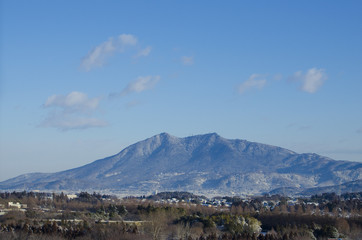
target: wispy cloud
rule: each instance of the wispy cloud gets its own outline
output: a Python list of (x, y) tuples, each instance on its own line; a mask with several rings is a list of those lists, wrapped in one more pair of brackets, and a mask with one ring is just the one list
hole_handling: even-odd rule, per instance
[(109, 125), (105, 121), (95, 118), (80, 117), (74, 116), (70, 116), (66, 114), (51, 114), (45, 119), (41, 125), (43, 127), (50, 127), (58, 129), (62, 131), (65, 131), (79, 129), (85, 129), (97, 127), (103, 127)]
[(193, 65), (194, 63), (194, 57), (192, 56), (183, 56), (182, 58), (181, 56), (181, 60), (182, 64), (187, 65)]
[(145, 57), (149, 55), (151, 53), (152, 47), (149, 46), (145, 48), (138, 51), (138, 52), (134, 57), (136, 58), (141, 57)]
[(118, 36), (120, 50), (123, 51), (124, 49), (124, 47), (132, 45), (136, 45), (138, 41), (136, 37), (130, 34), (122, 34)]
[(282, 74), (275, 74), (273, 77), (274, 80), (278, 81), (282, 80), (283, 76)]
[(142, 104), (143, 103), (137, 100), (133, 100), (135, 101), (131, 101), (126, 104), (127, 109), (128, 108), (132, 108), (138, 105)]
[(310, 68), (305, 74), (301, 71), (296, 72), (291, 78), (291, 80), (301, 82), (301, 87), (300, 85), (301, 90), (310, 93), (315, 93), (324, 83), (327, 79), (328, 78), (326, 74), (324, 69)]
[(135, 46), (138, 41), (136, 37), (130, 34), (122, 34), (115, 38), (110, 38), (106, 41), (97, 46), (86, 55), (83, 59), (81, 63), (81, 68), (85, 70), (85, 71), (89, 71), (95, 68), (103, 66), (108, 58), (117, 52), (122, 52), (129, 46)]
[(262, 89), (265, 86), (267, 81), (264, 75), (258, 74), (252, 74), (249, 78), (249, 79), (240, 84), (238, 88), (239, 93), (242, 94), (249, 90), (250, 90), (254, 88), (258, 89)]
[(65, 95), (53, 95), (48, 98), (43, 106), (48, 109), (50, 109), (50, 111), (45, 119), (40, 125), (42, 127), (51, 127), (56, 128), (63, 131), (75, 129), (84, 129), (94, 127), (102, 127), (108, 124), (104, 121), (90, 116), (97, 110), (101, 98), (90, 98), (84, 93), (75, 91)]
[(159, 82), (160, 78), (161, 77), (157, 75), (155, 76), (141, 76), (136, 79), (128, 84), (120, 93), (112, 93), (111, 92), (110, 97), (120, 96), (124, 96), (134, 92), (139, 93), (148, 90), (152, 88)]
[(101, 98), (90, 98), (85, 94), (81, 92), (75, 91), (72, 92), (66, 95), (53, 95), (49, 97), (46, 101), (44, 105), (46, 108), (54, 107), (63, 109), (63, 111), (68, 112), (85, 112), (94, 110), (98, 107), (100, 99)]

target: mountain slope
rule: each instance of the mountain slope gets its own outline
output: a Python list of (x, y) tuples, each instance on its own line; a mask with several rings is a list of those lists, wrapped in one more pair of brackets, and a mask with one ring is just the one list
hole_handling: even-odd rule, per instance
[(343, 161), (337, 161), (315, 154), (299, 154), (283, 148), (241, 140), (228, 140), (214, 133), (183, 138), (177, 138), (166, 133), (162, 133), (129, 146), (116, 155), (99, 160), (75, 169), (49, 174), (26, 174), (0, 183), (0, 189), (27, 189), (77, 191), (83, 190), (92, 191), (105, 191), (135, 193), (147, 193), (152, 191), (181, 190), (214, 194), (231, 194), (235, 193), (256, 194), (270, 191), (277, 188), (288, 187), (304, 189), (342, 184), (346, 182), (362, 179), (362, 163)]

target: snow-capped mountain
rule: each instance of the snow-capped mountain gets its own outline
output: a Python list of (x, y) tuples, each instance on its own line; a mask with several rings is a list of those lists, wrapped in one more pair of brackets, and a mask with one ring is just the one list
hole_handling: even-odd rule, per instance
[(155, 191), (175, 191), (179, 190), (213, 195), (248, 194), (257, 194), (269, 192), (275, 189), (299, 189), (299, 192), (311, 188), (339, 185), (349, 182), (362, 179), (362, 163), (345, 161), (337, 161), (315, 154), (306, 153), (300, 154), (279, 147), (236, 139), (232, 140), (226, 139), (214, 133), (183, 138), (177, 138), (166, 133), (162, 133), (129, 146), (116, 155), (92, 162), (81, 167), (55, 173), (39, 173), (25, 174), (0, 183), (0, 189), (5, 190), (22, 189), (26, 190), (63, 191), (97, 191), (122, 192), (132, 194), (145, 194)]

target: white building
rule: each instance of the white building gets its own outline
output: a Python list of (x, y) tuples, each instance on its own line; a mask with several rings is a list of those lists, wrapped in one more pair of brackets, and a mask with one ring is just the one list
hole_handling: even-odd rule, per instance
[(8, 202), (8, 207), (11, 208), (16, 208), (20, 209), (21, 208), (21, 204), (18, 202), (13, 203), (15, 202)]
[(18, 202), (13, 203), (15, 202), (8, 202), (8, 207), (11, 208), (16, 208), (18, 209), (23, 208), (27, 208), (27, 204), (22, 204)]

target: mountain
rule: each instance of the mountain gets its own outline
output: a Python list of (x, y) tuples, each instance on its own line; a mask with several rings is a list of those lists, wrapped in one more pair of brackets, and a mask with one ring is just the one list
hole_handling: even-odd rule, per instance
[(36, 173), (26, 174), (1, 182), (0, 183), (0, 190), (11, 190), (76, 191), (97, 191), (130, 194), (146, 194), (156, 191), (186, 191), (211, 195), (254, 194), (259, 194), (282, 188), (296, 189), (300, 192), (311, 188), (338, 185), (362, 179), (362, 163), (345, 161), (337, 161), (315, 154), (308, 153), (300, 154), (279, 147), (236, 139), (232, 140), (226, 139), (214, 133), (183, 138), (177, 138), (166, 133), (162, 133), (129, 146), (116, 155), (95, 161), (84, 166), (56, 173)]

